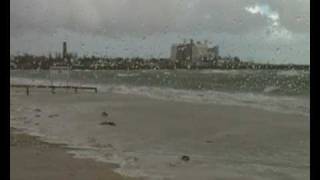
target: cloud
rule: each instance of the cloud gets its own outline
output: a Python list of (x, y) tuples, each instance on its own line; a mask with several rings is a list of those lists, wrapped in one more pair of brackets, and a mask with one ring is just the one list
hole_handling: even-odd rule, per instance
[(257, 5), (249, 6), (245, 7), (245, 10), (251, 14), (260, 15), (267, 18), (269, 21), (269, 22), (266, 28), (266, 35), (268, 35), (267, 41), (285, 40), (292, 40), (293, 38), (293, 33), (280, 24), (280, 17), (278, 12), (274, 10), (272, 10), (270, 6), (267, 4), (255, 4)]
[[(58, 29), (64, 29), (75, 32), (94, 34), (98, 34), (106, 36), (128, 35), (132, 36), (151, 35), (155, 33), (162, 33), (171, 32), (182, 33), (191, 32), (196, 33), (201, 31), (222, 32), (237, 34), (251, 33), (264, 27), (270, 21), (281, 24), (290, 31), (294, 31), (298, 29), (301, 32), (306, 27), (297, 25), (296, 17), (288, 16), (288, 11), (282, 9), (290, 9), (295, 15), (300, 17), (298, 23), (303, 23), (308, 16), (309, 11), (307, 5), (297, 0), (290, 1), (272, 0), (268, 1), (269, 5), (262, 5), (248, 6), (254, 4), (256, 0), (230, 0), (226, 1), (212, 0), (103, 0), (53, 0), (10, 0), (10, 27), (12, 36), (17, 36), (23, 34), (28, 31), (34, 31), (51, 33), (55, 33)], [(259, 16), (250, 16), (249, 12), (259, 14)]]
[(245, 10), (253, 14), (259, 14), (263, 16), (265, 16), (273, 21), (275, 21), (275, 22), (279, 20), (279, 15), (276, 11), (272, 11), (269, 5), (265, 4), (261, 5), (257, 5), (245, 7)]

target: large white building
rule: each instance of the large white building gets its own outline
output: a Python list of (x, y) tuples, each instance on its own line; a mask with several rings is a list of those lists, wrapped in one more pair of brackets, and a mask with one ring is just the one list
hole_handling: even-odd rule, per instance
[(219, 47), (215, 46), (211, 48), (208, 47), (208, 45), (207, 41), (203, 42), (203, 43), (199, 41), (195, 44), (192, 39), (189, 44), (185, 42), (180, 44), (173, 44), (171, 48), (171, 60), (175, 62), (178, 66), (182, 67), (186, 67), (197, 66), (202, 64), (209, 63), (217, 59), (219, 55)]

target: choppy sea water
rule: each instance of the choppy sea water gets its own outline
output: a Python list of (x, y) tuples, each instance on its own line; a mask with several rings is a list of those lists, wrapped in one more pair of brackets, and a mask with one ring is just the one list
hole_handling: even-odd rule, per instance
[(211, 103), (227, 105), (236, 105), (247, 106), (285, 113), (293, 113), (309, 115), (310, 107), (310, 76), (309, 71), (301, 70), (175, 70), (134, 70), (127, 71), (123, 70), (109, 71), (82, 71), (72, 71), (69, 73), (53, 74), (48, 71), (20, 70), (11, 71), (11, 82), (23, 84), (69, 84), (82, 86), (87, 85), (97, 86), (100, 91), (127, 94), (136, 94), (153, 98), (157, 98), (170, 100), (183, 101), (202, 103)]

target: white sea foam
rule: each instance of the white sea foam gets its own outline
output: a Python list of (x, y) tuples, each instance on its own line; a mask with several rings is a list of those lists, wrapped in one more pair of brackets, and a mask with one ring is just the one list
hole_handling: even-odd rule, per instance
[(269, 86), (265, 87), (265, 89), (263, 91), (263, 92), (268, 93), (281, 89), (279, 87), (275, 86)]
[(279, 71), (278, 70), (277, 75), (282, 76), (293, 76), (304, 75), (309, 74), (309, 71), (303, 71), (299, 70), (301, 71), (295, 70), (281, 70), (283, 71)]
[(130, 77), (137, 76), (140, 74), (134, 73), (118, 73), (117, 76), (120, 77)]
[[(284, 96), (270, 96), (261, 94), (247, 93), (231, 93), (221, 92), (209, 90), (205, 91), (189, 90), (185, 90), (169, 88), (150, 87), (142, 86), (138, 87), (134, 86), (118, 85), (99, 85), (100, 91), (116, 93), (138, 95), (165, 100), (171, 100), (187, 102), (198, 103), (209, 103), (225, 105), (247, 106), (251, 107), (256, 108), (278, 112), (287, 113), (299, 114), (304, 115), (309, 115), (309, 111), (310, 107), (308, 98), (303, 98)], [(265, 92), (277, 90), (277, 87), (266, 87)]]
[(226, 70), (215, 69), (211, 70), (200, 70), (199, 72), (203, 74), (227, 74), (232, 75), (243, 74), (247, 74), (254, 73), (257, 71), (247, 70)]

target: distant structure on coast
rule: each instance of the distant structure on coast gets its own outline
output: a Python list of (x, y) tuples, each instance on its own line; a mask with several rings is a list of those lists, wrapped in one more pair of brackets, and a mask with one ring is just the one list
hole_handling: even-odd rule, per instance
[(63, 42), (62, 51), (62, 59), (59, 61), (54, 63), (53, 66), (50, 67), (50, 69), (64, 69), (62, 70), (70, 69), (72, 65), (70, 57), (68, 54), (67, 49), (67, 42), (65, 41)]
[(177, 67), (186, 67), (189, 69), (194, 66), (200, 66), (206, 64), (213, 64), (211, 63), (219, 58), (219, 46), (215, 46), (211, 48), (208, 46), (208, 42), (207, 41), (194, 43), (192, 39), (191, 39), (189, 43), (184, 42), (179, 44), (173, 44), (171, 47), (171, 57), (170, 59), (175, 63)]
[(70, 56), (69, 55), (67, 51), (67, 43), (65, 40), (63, 43), (63, 51), (62, 56), (63, 62), (61, 63), (65, 66), (70, 66), (72, 65)]
[(63, 45), (63, 55), (62, 53), (63, 57), (63, 60), (66, 61), (67, 61), (67, 44), (64, 40)]
[(62, 52), (62, 58), (60, 61), (56, 62), (51, 66), (49, 67), (50, 73), (50, 77), (51, 85), (54, 85), (54, 81), (55, 79), (59, 79), (59, 76), (63, 75), (62, 76), (65, 81), (65, 85), (68, 85), (68, 82), (70, 77), (70, 73), (72, 66), (70, 58), (67, 51), (67, 42), (64, 41), (63, 43)]

